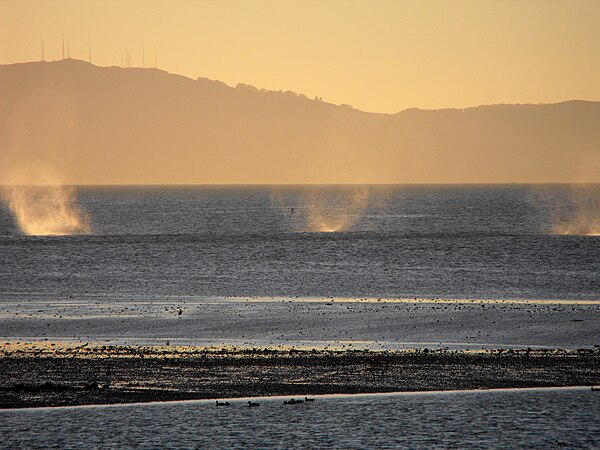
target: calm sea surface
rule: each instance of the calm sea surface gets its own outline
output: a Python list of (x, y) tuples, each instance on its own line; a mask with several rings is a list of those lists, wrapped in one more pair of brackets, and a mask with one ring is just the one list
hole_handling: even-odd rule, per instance
[(326, 448), (407, 448), (418, 449), (447, 448), (474, 449), (505, 448), (509, 449), (596, 448), (600, 447), (600, 394), (586, 389), (558, 389), (552, 390), (496, 391), (317, 397), (315, 402), (290, 406), (278, 398), (259, 399), (260, 407), (248, 408), (243, 400), (231, 402), (231, 406), (216, 408), (213, 401), (134, 405), (0, 411), (0, 446), (6, 448)]
[(39, 296), (46, 298), (97, 296), (114, 300), (168, 296), (303, 296), (575, 299), (600, 299), (600, 236), (560, 235), (556, 230), (569, 221), (598, 222), (600, 189), (597, 185), (584, 192), (585, 201), (573, 197), (573, 189), (566, 186), (359, 186), (351, 187), (111, 187), (78, 189), (80, 204), (90, 215), (94, 234), (83, 236), (43, 237), (22, 236), (5, 203), (0, 202), (0, 300)]

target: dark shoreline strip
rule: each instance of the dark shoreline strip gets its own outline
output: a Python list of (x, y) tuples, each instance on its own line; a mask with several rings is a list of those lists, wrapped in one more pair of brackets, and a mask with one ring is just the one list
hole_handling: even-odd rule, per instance
[[(284, 401), (293, 397), (289, 395), (258, 396), (222, 398), (222, 397), (196, 399), (176, 400), (153, 400), (125, 403), (90, 403), (70, 405), (19, 407), (9, 408), (0, 408), (0, 411), (11, 411), (29, 409), (58, 409), (81, 408), (89, 408), (110, 406), (145, 405), (161, 405), (169, 403), (205, 403), (211, 405), (217, 400), (221, 402), (229, 402), (231, 406), (236, 406), (246, 407), (249, 399), (253, 401)], [(507, 392), (520, 392), (551, 391), (570, 390), (589, 391), (591, 386), (547, 386), (543, 387), (496, 388), (452, 390), (408, 391), (398, 391), (378, 393), (370, 393), (370, 392), (347, 394), (320, 394), (314, 395), (310, 401), (329, 398), (344, 398), (358, 396), (367, 396), (372, 397), (383, 396), (424, 395), (471, 394)]]
[(128, 403), (158, 401), (277, 396), (297, 396), (331, 394), (351, 394), (513, 388), (588, 386), (600, 384), (600, 350), (533, 350), (472, 352), (468, 351), (405, 351), (391, 352), (248, 349), (240, 350), (227, 349), (128, 347), (90, 347), (75, 349), (57, 348), (53, 353), (4, 348), (0, 353), (0, 408), (10, 408)]

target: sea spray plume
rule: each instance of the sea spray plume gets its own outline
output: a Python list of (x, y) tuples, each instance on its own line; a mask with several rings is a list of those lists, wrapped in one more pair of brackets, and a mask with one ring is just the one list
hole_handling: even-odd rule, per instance
[(309, 231), (318, 232), (336, 232), (348, 230), (359, 218), (364, 209), (368, 206), (369, 198), (369, 187), (364, 185), (356, 186), (342, 186), (328, 187), (324, 189), (314, 189), (309, 192), (305, 199), (308, 216), (308, 227)]
[(74, 152), (73, 136), (77, 128), (77, 103), (65, 86), (68, 80), (53, 80), (45, 79), (36, 84), (18, 83), (12, 87), (11, 93), (16, 99), (10, 109), (0, 110), (0, 116), (4, 115), (6, 127), (0, 135), (0, 186), (4, 185), (0, 192), (15, 218), (15, 222), (23, 233), (29, 235), (57, 235), (90, 234), (91, 223), (88, 215), (78, 206), (75, 188), (64, 185), (63, 181)]
[(600, 236), (600, 185), (596, 184), (590, 184), (588, 185), (575, 185), (568, 188), (566, 200), (568, 204), (560, 206), (554, 205), (553, 212), (553, 234), (564, 235)]
[(339, 232), (349, 230), (360, 218), (362, 213), (369, 204), (370, 194), (370, 187), (366, 185), (339, 185), (335, 186), (307, 186), (293, 190), (289, 188), (273, 188), (271, 192), (271, 202), (280, 209), (292, 229), (298, 232)]
[(548, 220), (547, 224), (542, 226), (545, 233), (556, 235), (600, 236), (600, 184), (575, 184), (573, 185), (556, 185), (536, 186), (532, 187), (530, 202)]
[(376, 174), (372, 167), (370, 153), (360, 151), (361, 146), (359, 137), (355, 135), (356, 129), (360, 127), (361, 121), (348, 124), (342, 121), (329, 125), (329, 137), (317, 153), (309, 174), (312, 184), (292, 190), (284, 188), (273, 188), (271, 192), (271, 202), (281, 208), (290, 227), (298, 232), (340, 232), (349, 230), (356, 224), (370, 203), (371, 187), (367, 184)]
[(78, 205), (76, 199), (76, 193), (73, 187), (57, 184), (53, 185), (16, 185), (3, 187), (2, 193), (7, 202), (10, 209), (13, 214), (20, 229), (24, 234), (37, 236), (41, 235), (50, 236), (88, 234), (92, 231), (89, 217)]

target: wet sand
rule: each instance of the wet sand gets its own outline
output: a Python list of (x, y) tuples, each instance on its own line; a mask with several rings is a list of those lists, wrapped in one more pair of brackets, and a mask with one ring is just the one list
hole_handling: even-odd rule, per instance
[(141, 402), (192, 399), (219, 399), (242, 397), (283, 395), (296, 396), (343, 393), (373, 393), (409, 391), (600, 385), (600, 349), (558, 350), (545, 349), (449, 350), (434, 350), (424, 349), (392, 351), (348, 350), (301, 350), (289, 348), (212, 348), (192, 346), (125, 346), (75, 343), (71, 342), (24, 342), (6, 341), (0, 343), (0, 408), (7, 408)]
[(461, 350), (468, 349), (531, 348), (593, 348), (600, 343), (600, 301), (512, 300), (300, 298), (215, 297), (199, 298), (131, 298), (126, 299), (93, 297), (47, 299), (18, 296), (0, 303), (0, 340), (101, 342), (110, 345), (173, 345), (275, 347), (283, 346), (300, 348), (394, 350), (418, 348)]

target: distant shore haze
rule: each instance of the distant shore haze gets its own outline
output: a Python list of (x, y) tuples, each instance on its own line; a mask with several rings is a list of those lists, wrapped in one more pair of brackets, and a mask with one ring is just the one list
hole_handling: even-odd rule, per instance
[(430, 110), (408, 109), (395, 114), (366, 113), (346, 105), (339, 106), (291, 92), (269, 91), (242, 84), (235, 87), (203, 78), (195, 80), (155, 69), (100, 67), (76, 59), (51, 62), (35, 62), (0, 66), (0, 184), (40, 184), (48, 171), (67, 184), (251, 184), (380, 183), (561, 183), (600, 182), (600, 102), (580, 101), (535, 105), (497, 105), (458, 109)]

